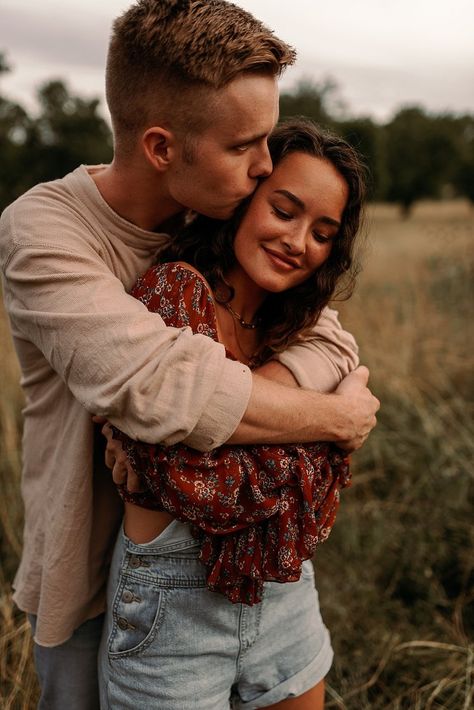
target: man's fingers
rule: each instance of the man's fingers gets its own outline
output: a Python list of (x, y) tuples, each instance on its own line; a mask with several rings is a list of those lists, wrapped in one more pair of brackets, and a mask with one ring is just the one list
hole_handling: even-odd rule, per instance
[(112, 477), (115, 484), (119, 486), (124, 485), (127, 481), (127, 470), (125, 465), (115, 462), (112, 469)]
[(369, 373), (370, 375), (368, 368), (362, 365), (361, 365), (354, 370), (352, 374), (357, 376), (357, 377), (362, 384), (367, 385), (369, 378)]
[(110, 446), (113, 441), (113, 432), (111, 427), (109, 423), (106, 420), (106, 422), (102, 428), (101, 431), (103, 435), (107, 440), (108, 443), (107, 446)]
[(338, 447), (349, 453), (360, 449), (367, 439), (369, 435), (378, 422), (374, 414), (368, 421), (366, 425), (352, 438), (347, 440), (337, 442)]
[(105, 451), (105, 462), (107, 467), (113, 469), (116, 461), (120, 459), (121, 454), (123, 454), (121, 443), (120, 441), (111, 438), (107, 438), (107, 443)]
[(366, 440), (368, 435), (364, 436), (360, 436), (356, 438), (347, 441), (337, 442), (337, 446), (343, 450), (348, 453), (352, 453), (356, 451), (362, 447)]
[(97, 415), (93, 415), (92, 417), (92, 421), (97, 424), (104, 424), (107, 420), (107, 418), (103, 416)]
[(103, 423), (102, 432), (107, 441), (105, 452), (105, 460), (106, 466), (112, 470), (112, 477), (115, 484), (120, 486), (126, 485), (128, 491), (132, 493), (142, 492), (144, 489), (139, 478), (128, 461), (127, 455), (123, 450), (121, 441), (113, 438), (113, 431), (111, 426), (107, 420), (103, 420), (99, 417), (95, 417), (98, 423)]
[(339, 448), (348, 453), (352, 453), (357, 450), (358, 447), (357, 447), (353, 441), (338, 441), (337, 444), (338, 448)]
[(127, 490), (131, 493), (135, 493), (142, 492), (144, 489), (139, 478), (127, 461), (127, 480), (126, 484), (127, 486)]
[(126, 485), (127, 490), (131, 493), (137, 493), (142, 492), (144, 488), (139, 478), (131, 466), (126, 457), (124, 458), (120, 457), (116, 461), (112, 471), (112, 476), (116, 485)]

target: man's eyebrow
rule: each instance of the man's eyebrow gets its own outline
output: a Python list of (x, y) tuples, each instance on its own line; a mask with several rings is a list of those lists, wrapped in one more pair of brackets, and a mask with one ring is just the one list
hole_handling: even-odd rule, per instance
[[(302, 200), (291, 192), (287, 190), (283, 189), (279, 189), (274, 191), (275, 193), (283, 195), (301, 209), (305, 209), (306, 205)], [(341, 226), (340, 222), (328, 216), (322, 216), (319, 221), (320, 221), (331, 226), (334, 226), (338, 228)]]
[(262, 133), (250, 135), (251, 136), (242, 136), (234, 141), (236, 145), (244, 145), (252, 143), (259, 141), (263, 139), (267, 139), (269, 135), (269, 132), (262, 132)]

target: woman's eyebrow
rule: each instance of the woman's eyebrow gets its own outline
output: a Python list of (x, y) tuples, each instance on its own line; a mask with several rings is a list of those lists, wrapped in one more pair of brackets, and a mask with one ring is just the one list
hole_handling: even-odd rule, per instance
[(281, 194), (286, 197), (297, 206), (302, 209), (305, 209), (305, 203), (298, 197), (292, 193), (287, 190), (283, 189), (279, 189), (274, 191), (276, 193)]
[[(284, 189), (279, 189), (274, 191), (275, 193), (283, 195), (301, 209), (305, 209), (306, 206), (303, 200), (298, 197), (289, 191)], [(328, 216), (322, 216), (319, 221), (323, 222), (331, 226), (334, 226), (338, 228), (342, 225), (340, 222)]]
[(319, 221), (320, 221), (331, 226), (334, 226), (338, 228), (342, 225), (339, 221), (327, 216), (323, 216), (325, 217), (321, 217)]

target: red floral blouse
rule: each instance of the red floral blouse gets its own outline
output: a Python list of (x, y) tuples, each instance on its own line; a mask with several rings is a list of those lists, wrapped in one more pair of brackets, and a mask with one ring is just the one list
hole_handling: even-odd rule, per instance
[[(302, 561), (312, 557), (317, 544), (327, 539), (335, 519), (341, 489), (350, 483), (348, 458), (330, 443), (271, 445), (224, 445), (208, 453), (202, 453), (180, 444), (167, 447), (137, 442), (114, 428), (114, 436), (120, 439), (132, 465), (146, 487), (146, 493), (131, 494), (122, 486), (120, 490), (123, 499), (143, 507), (167, 511), (179, 520), (190, 523), (201, 545), (200, 560), (206, 566), (208, 588), (224, 593), (232, 602), (241, 602), (251, 605), (261, 600), (263, 581), (291, 582), (299, 580)], [(179, 263), (169, 263), (152, 267), (135, 285), (132, 295), (143, 302), (149, 310), (158, 313), (169, 327), (186, 327), (217, 340), (216, 314), (212, 297), (203, 278)]]

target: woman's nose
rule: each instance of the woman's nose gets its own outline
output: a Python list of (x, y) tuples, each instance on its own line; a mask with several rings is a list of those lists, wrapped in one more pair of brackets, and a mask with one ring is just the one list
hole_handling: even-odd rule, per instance
[(282, 239), (282, 243), (288, 253), (295, 254), (302, 254), (305, 252), (306, 244), (306, 237), (305, 233), (303, 229), (295, 229), (289, 233), (285, 234)]

